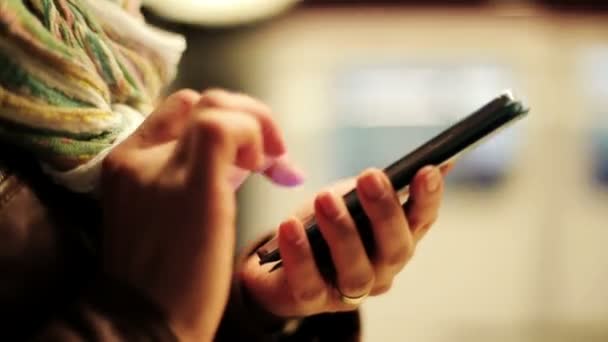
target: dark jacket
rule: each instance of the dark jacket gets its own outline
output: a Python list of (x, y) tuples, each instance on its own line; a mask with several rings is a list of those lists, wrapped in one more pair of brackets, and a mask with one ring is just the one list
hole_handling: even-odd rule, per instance
[[(49, 182), (36, 165), (22, 157), (21, 153), (4, 148), (0, 150), (0, 314), (4, 323), (0, 330), (0, 341), (36, 340), (48, 341), (175, 341), (175, 337), (168, 327), (163, 312), (139, 293), (121, 283), (101, 274), (97, 255), (100, 232), (100, 213), (95, 201), (69, 192)], [(216, 341), (359, 341), (359, 316), (357, 312), (313, 316), (292, 324), (272, 316), (251, 303), (237, 282), (233, 282), (230, 298), (220, 327), (216, 337)], [(258, 244), (253, 245), (240, 255), (247, 256)]]

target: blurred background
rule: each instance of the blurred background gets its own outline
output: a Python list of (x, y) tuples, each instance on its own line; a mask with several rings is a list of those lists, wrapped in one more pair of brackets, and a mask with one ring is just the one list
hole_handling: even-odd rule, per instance
[(419, 342), (476, 341), (608, 341), (608, 105), (608, 1), (396, 1), (249, 0), (149, 1), (147, 13), (152, 22), (186, 35), (190, 45), (174, 87), (223, 87), (252, 94), (272, 106), (287, 136), (292, 158), (308, 172), (308, 183), (295, 190), (278, 189), (255, 177), (240, 191), (240, 245), (273, 228), (295, 208), (323, 186), (371, 166), (383, 167), (509, 87), (532, 108), (530, 116), (465, 156), (449, 179), (446, 197), (439, 220), (389, 294), (369, 300), (363, 309), (365, 341), (415, 341)]

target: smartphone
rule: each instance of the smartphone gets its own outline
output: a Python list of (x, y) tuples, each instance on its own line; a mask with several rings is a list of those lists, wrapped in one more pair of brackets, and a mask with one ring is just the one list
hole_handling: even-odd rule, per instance
[[(410, 153), (388, 166), (384, 169), (403, 206), (407, 201), (409, 184), (418, 171), (425, 166), (430, 165), (439, 166), (456, 158), (480, 143), (500, 130), (526, 116), (529, 111), (521, 102), (515, 99), (510, 91), (506, 91), (489, 102), (479, 109), (453, 125), (428, 141)], [(335, 271), (331, 258), (329, 248), (323, 238), (313, 215), (304, 222), (306, 233), (312, 249), (316, 264), (324, 277), (329, 280), (335, 279)], [(360, 203), (355, 188), (342, 197), (357, 226), (358, 231), (369, 256), (373, 258), (375, 250), (375, 245), (369, 220), (366, 216)], [(281, 258), (276, 237), (256, 250), (261, 265), (275, 263), (273, 270), (281, 267)]]

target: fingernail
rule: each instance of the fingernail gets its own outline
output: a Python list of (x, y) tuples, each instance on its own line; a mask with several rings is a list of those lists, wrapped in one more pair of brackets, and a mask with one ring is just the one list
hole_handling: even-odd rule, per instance
[(431, 193), (437, 191), (439, 188), (441, 179), (438, 171), (434, 168), (430, 168), (425, 174), (426, 186), (426, 190)]
[(299, 185), (303, 183), (305, 179), (304, 173), (300, 170), (293, 167), (291, 168), (276, 168), (272, 170), (271, 174), (271, 178), (285, 185), (292, 186)]
[(286, 156), (278, 158), (268, 158), (264, 166), (264, 172), (274, 181), (285, 186), (296, 186), (302, 184), (305, 180), (305, 174), (301, 169), (294, 165), (294, 163), (288, 160)]
[(301, 239), (301, 235), (296, 224), (295, 225), (293, 221), (287, 221), (283, 223), (282, 223), (280, 228), (280, 232), (285, 235), (287, 241), (293, 244), (298, 244), (298, 243)]
[(325, 216), (329, 218), (336, 218), (339, 214), (339, 208), (334, 198), (331, 193), (327, 192), (318, 195), (318, 200), (322, 211)]
[(360, 183), (363, 192), (365, 196), (371, 199), (378, 199), (382, 197), (384, 193), (385, 189), (385, 185), (381, 178), (375, 173), (370, 173), (362, 178)]

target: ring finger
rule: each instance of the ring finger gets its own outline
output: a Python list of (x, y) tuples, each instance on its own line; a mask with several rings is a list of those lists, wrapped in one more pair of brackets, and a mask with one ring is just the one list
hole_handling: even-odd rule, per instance
[(331, 192), (323, 192), (316, 197), (315, 204), (315, 213), (322, 235), (328, 244), (333, 262), (337, 272), (336, 285), (340, 295), (357, 298), (370, 292), (374, 283), (374, 271), (373, 266), (367, 255), (354, 222), (343, 201)]

